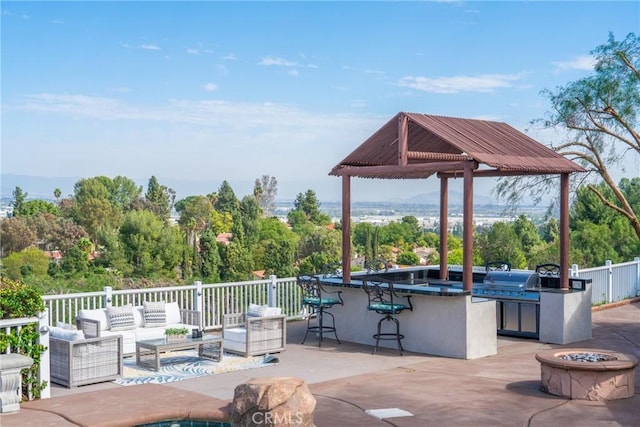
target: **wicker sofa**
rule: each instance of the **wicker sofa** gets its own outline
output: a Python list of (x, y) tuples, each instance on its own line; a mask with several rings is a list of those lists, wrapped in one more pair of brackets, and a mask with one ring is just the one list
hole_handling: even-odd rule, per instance
[(224, 351), (242, 355), (246, 357), (281, 352), (285, 350), (286, 342), (286, 316), (281, 314), (281, 308), (261, 306), (251, 304), (246, 313), (238, 313), (223, 315), (223, 327), (222, 331)]
[(117, 335), (97, 338), (84, 338), (82, 331), (51, 327), (50, 332), (49, 344), (50, 354), (50, 378), (52, 382), (69, 388), (84, 385), (114, 380), (120, 377), (123, 371), (122, 351), (123, 345), (122, 336)]
[[(178, 303), (164, 303), (164, 317), (150, 322), (150, 318), (145, 315), (145, 309), (148, 305), (134, 307), (130, 305), (119, 307), (80, 310), (75, 320), (77, 328), (83, 331), (86, 337), (122, 336), (123, 342), (123, 355), (128, 356), (136, 353), (136, 341), (156, 339), (164, 337), (165, 329), (170, 328), (186, 327), (190, 331), (195, 328), (199, 328), (200, 322), (200, 314), (196, 311), (179, 308)], [(116, 329), (114, 317), (109, 315), (111, 309), (132, 310), (132, 320), (128, 325), (119, 324)]]

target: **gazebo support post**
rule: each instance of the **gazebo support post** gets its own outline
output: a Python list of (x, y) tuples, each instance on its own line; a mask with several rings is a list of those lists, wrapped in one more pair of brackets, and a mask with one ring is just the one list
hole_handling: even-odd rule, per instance
[(350, 197), (350, 176), (346, 174), (342, 176), (342, 275), (344, 283), (349, 283), (351, 274), (350, 272), (351, 268), (351, 255), (350, 251), (351, 247), (351, 235), (350, 231), (351, 225), (350, 220), (351, 220)]
[(463, 290), (472, 292), (473, 266), (473, 179), (474, 161), (470, 160), (465, 163), (463, 179), (464, 194), (463, 195)]
[(440, 279), (445, 280), (447, 279), (448, 264), (448, 256), (447, 258), (448, 250), (448, 178), (442, 176), (440, 179), (440, 244), (439, 248), (440, 254)]
[(560, 204), (560, 269), (561, 273), (560, 277), (561, 285), (561, 289), (568, 290), (569, 288), (569, 280), (568, 276), (569, 272), (569, 173), (561, 173)]

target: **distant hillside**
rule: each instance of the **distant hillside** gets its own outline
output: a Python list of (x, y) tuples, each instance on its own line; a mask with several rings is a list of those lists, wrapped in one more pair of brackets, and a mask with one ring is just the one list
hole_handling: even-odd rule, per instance
[(8, 174), (1, 174), (0, 196), (4, 199), (12, 199), (15, 188), (20, 187), (28, 196), (28, 198), (47, 199), (54, 199), (53, 193), (56, 188), (60, 189), (63, 197), (73, 194), (74, 184), (81, 178), (77, 177), (54, 177), (56, 178)]

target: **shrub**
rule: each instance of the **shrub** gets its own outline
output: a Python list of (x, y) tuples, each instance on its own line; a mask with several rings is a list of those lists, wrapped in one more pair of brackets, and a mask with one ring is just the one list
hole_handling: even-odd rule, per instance
[[(19, 332), (13, 328), (9, 334), (0, 330), (0, 353), (5, 353), (8, 347), (19, 349), (20, 353), (33, 359), (34, 363), (30, 368), (23, 371), (22, 380), (23, 398), (39, 397), (42, 389), (46, 386), (46, 382), (37, 380), (41, 356), (47, 348), (39, 344), (38, 323), (32, 323), (21, 328)], [(28, 317), (35, 317), (45, 309), (41, 294), (36, 289), (17, 282), (13, 282), (5, 277), (0, 277), (0, 318), (5, 319)]]

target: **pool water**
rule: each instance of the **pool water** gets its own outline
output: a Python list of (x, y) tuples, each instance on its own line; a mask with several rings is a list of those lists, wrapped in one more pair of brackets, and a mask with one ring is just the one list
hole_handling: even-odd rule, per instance
[(188, 420), (167, 420), (148, 423), (136, 426), (137, 427), (232, 427), (231, 423), (219, 421), (199, 420)]

